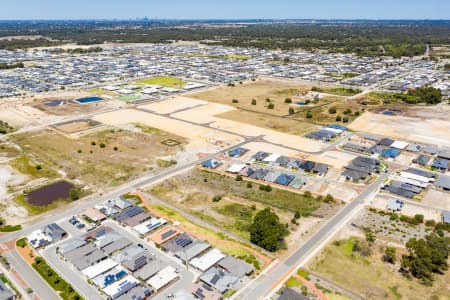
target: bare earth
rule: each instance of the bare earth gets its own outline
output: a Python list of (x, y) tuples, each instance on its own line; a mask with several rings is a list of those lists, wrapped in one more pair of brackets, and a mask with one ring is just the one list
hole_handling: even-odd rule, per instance
[(386, 136), (399, 139), (412, 141), (416, 142), (450, 147), (450, 120), (434, 119), (430, 118), (426, 119), (400, 116), (390, 116), (366, 112), (348, 127), (353, 130)]

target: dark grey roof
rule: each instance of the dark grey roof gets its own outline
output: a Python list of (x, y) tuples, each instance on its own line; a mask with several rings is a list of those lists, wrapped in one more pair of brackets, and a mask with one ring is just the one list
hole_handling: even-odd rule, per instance
[(425, 166), (431, 161), (432, 157), (430, 156), (424, 155), (422, 154), (417, 157), (417, 158), (413, 160), (413, 162), (418, 164), (422, 166)]
[(44, 227), (44, 232), (54, 241), (60, 240), (61, 239), (67, 235), (66, 231), (59, 226), (59, 225), (55, 223), (51, 223)]
[(279, 298), (277, 299), (280, 300), (309, 300), (309, 298), (300, 294), (294, 290), (286, 287), (286, 288), (283, 289)]
[(244, 276), (248, 275), (254, 271), (254, 267), (251, 265), (241, 260), (235, 258), (231, 256), (227, 256), (220, 261), (219, 260), (218, 266), (223, 269), (240, 278), (244, 277)]
[(143, 300), (147, 298), (151, 295), (152, 291), (148, 286), (137, 286), (130, 290), (126, 293), (115, 299), (116, 300)]
[(194, 242), (194, 238), (185, 233), (183, 233), (178, 236), (162, 244), (161, 247), (166, 251), (168, 251), (174, 253), (183, 249), (187, 247)]

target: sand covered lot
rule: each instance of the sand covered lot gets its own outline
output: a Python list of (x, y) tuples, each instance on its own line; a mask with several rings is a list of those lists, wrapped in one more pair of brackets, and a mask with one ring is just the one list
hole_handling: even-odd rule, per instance
[(246, 136), (258, 136), (263, 135), (265, 140), (277, 144), (308, 152), (315, 152), (323, 150), (326, 146), (326, 144), (299, 136), (282, 133), (277, 131), (256, 126), (248, 124), (252, 121), (247, 119), (245, 123), (224, 119), (216, 116), (225, 112), (235, 110), (233, 107), (226, 105), (214, 103), (208, 103), (208, 104), (173, 114), (172, 116), (184, 120), (200, 124), (210, 123), (210, 126), (216, 128), (225, 130)]
[(209, 102), (191, 98), (183, 97), (178, 97), (170, 99), (164, 101), (152, 103), (138, 107), (153, 111), (159, 114), (166, 114), (173, 113), (177, 111), (185, 109), (194, 107), (200, 105), (205, 105)]
[[(436, 221), (440, 221), (441, 217), (441, 212), (438, 210), (426, 208), (415, 205), (406, 202), (400, 214), (412, 217), (417, 214), (423, 214), (425, 220), (430, 220), (432, 219)], [(377, 196), (371, 201), (370, 206), (380, 210), (386, 210), (388, 201), (386, 197), (381, 196)]]
[(212, 129), (206, 128), (181, 121), (172, 119), (154, 114), (132, 109), (123, 109), (125, 110), (116, 111), (97, 115), (94, 119), (95, 120), (105, 124), (114, 125), (123, 125), (133, 123), (139, 123), (166, 131), (189, 139), (191, 146), (200, 146), (222, 141), (226, 144), (231, 144), (240, 142), (243, 139), (234, 135), (216, 131)]
[(425, 119), (401, 116), (390, 116), (366, 112), (349, 126), (350, 129), (378, 135), (388, 136), (394, 138), (413, 141), (416, 142), (450, 147), (450, 120), (434, 119), (433, 118)]
[(442, 191), (431, 189), (425, 194), (421, 202), (422, 204), (450, 211), (450, 193)]
[(308, 158), (309, 159), (316, 162), (325, 163), (334, 167), (335, 168), (339, 169), (343, 167), (356, 157), (357, 156), (352, 154), (336, 151), (328, 151), (318, 155), (313, 155)]

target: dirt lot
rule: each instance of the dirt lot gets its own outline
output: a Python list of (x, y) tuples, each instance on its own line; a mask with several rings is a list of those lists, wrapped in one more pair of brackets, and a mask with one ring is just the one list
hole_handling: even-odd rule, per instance
[[(189, 97), (207, 101), (230, 105), (239, 108), (247, 109), (252, 111), (268, 113), (279, 116), (287, 115), (290, 105), (284, 102), (286, 98), (291, 98), (296, 94), (306, 94), (312, 86), (287, 81), (277, 80), (260, 80), (255, 82), (249, 82), (242, 84), (238, 84), (234, 87), (221, 87), (214, 89), (197, 93), (189, 94)], [(274, 109), (268, 109), (267, 107), (270, 103), (274, 103)], [(256, 99), (256, 105), (252, 105), (252, 99)], [(238, 103), (233, 103), (233, 99), (238, 100)], [(266, 98), (270, 98), (270, 102), (267, 102)]]
[(62, 131), (63, 132), (69, 134), (75, 133), (89, 129), (90, 129), (100, 124), (101, 123), (89, 120), (80, 120), (72, 122), (71, 122), (55, 125), (55, 128)]
[(447, 129), (450, 128), (450, 121), (436, 118), (423, 118), (400, 116), (390, 116), (368, 112), (366, 112), (348, 127), (353, 130), (395, 138), (417, 142), (450, 147), (450, 131)]
[(94, 102), (90, 103), (80, 104), (72, 100), (82, 97), (88, 97), (93, 95), (91, 94), (83, 92), (77, 94), (64, 95), (64, 94), (60, 97), (53, 97), (41, 99), (35, 99), (26, 104), (41, 111), (47, 114), (52, 115), (62, 116), (80, 114), (86, 114), (108, 108), (114, 108), (117, 104), (106, 99), (102, 101)]
[(365, 257), (358, 253), (353, 252), (352, 248), (357, 238), (352, 237), (348, 239), (342, 240), (338, 243), (334, 242), (330, 244), (317, 256), (310, 262), (309, 267), (311, 270), (359, 294), (368, 299), (409, 299), (413, 300), (432, 299), (449, 299), (450, 289), (448, 285), (450, 281), (450, 271), (442, 276), (436, 274), (436, 281), (432, 287), (427, 287), (421, 284), (416, 280), (409, 280), (398, 272), (401, 254), (405, 252), (403, 248), (397, 248), (397, 260), (396, 264), (391, 264), (383, 262), (381, 248), (386, 244), (378, 240), (370, 248), (372, 252), (371, 256)]
[(450, 193), (433, 189), (429, 189), (423, 198), (421, 202), (422, 204), (441, 209), (450, 211)]
[(239, 122), (247, 122), (252, 124), (252, 125), (285, 133), (295, 135), (303, 135), (319, 128), (319, 126), (307, 122), (294, 120), (261, 113), (254, 112), (250, 112), (245, 110), (235, 110), (217, 115), (217, 117)]
[[(183, 138), (161, 131), (154, 134), (144, 134), (112, 129), (91, 134), (75, 139), (70, 139), (58, 133), (48, 130), (11, 136), (9, 140), (20, 146), (26, 154), (26, 158), (33, 161), (33, 165), (41, 165), (50, 168), (60, 176), (77, 181), (89, 186), (102, 187), (119, 184), (135, 177), (139, 174), (157, 167), (158, 158), (175, 154), (182, 145), (174, 147), (165, 146), (160, 143), (168, 138), (184, 142)], [(31, 170), (36, 173), (35, 168), (27, 168), (23, 171)]]

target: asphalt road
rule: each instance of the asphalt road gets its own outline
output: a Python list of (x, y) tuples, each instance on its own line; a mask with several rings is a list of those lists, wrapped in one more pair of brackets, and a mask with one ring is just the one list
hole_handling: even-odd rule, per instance
[(383, 181), (387, 179), (390, 173), (383, 174), (360, 194), (356, 199), (345, 206), (331, 219), (326, 223), (311, 237), (285, 260), (270, 271), (259, 276), (248, 285), (238, 292), (233, 299), (240, 299), (244, 300), (251, 299), (263, 299), (275, 291), (278, 286), (274, 286), (284, 275), (294, 270), (293, 268), (299, 267), (313, 251), (317, 250), (323, 240), (332, 235), (337, 231), (341, 222), (346, 221), (352, 214), (352, 212), (360, 206), (362, 207), (366, 198), (378, 188)]
[(34, 293), (38, 295), (40, 299), (51, 300), (57, 299), (61, 299), (55, 292), (44, 280), (20, 255), (14, 250), (5, 253), (4, 255), (15, 269), (27, 282), (33, 289)]

